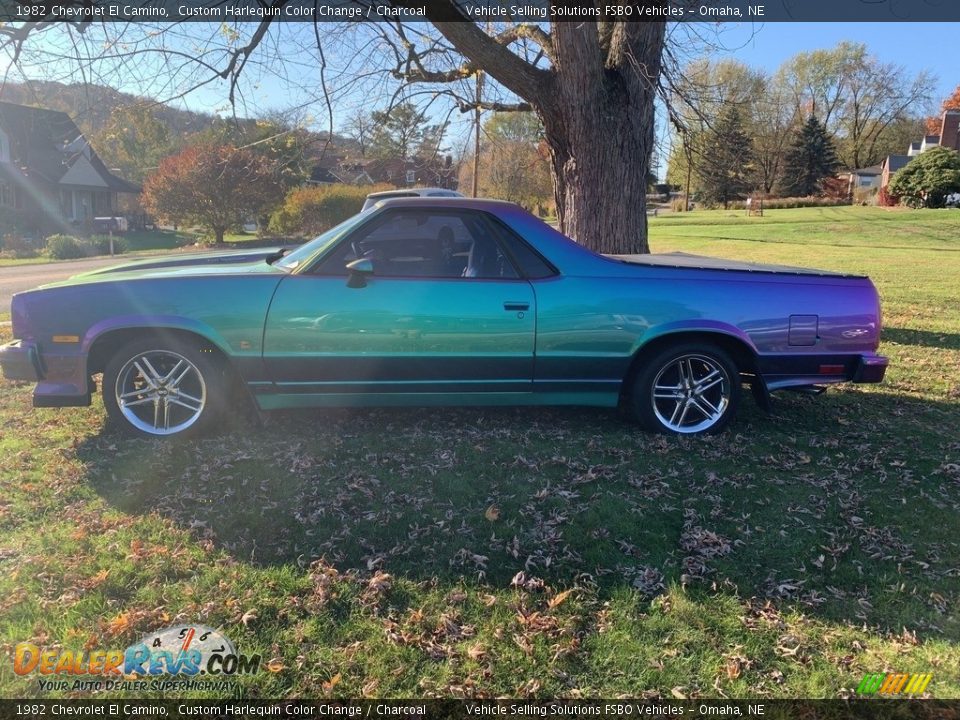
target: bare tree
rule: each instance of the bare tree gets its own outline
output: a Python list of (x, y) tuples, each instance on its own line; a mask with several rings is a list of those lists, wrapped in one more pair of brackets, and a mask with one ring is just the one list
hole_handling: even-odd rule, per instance
[(341, 133), (356, 144), (362, 158), (366, 158), (371, 146), (372, 138), (375, 125), (371, 118), (370, 113), (362, 108), (358, 108), (348, 117), (346, 122), (342, 128)]

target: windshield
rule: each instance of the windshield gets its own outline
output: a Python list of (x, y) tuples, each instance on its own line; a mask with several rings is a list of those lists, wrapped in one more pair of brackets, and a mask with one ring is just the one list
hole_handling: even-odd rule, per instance
[(289, 271), (293, 271), (305, 263), (312, 257), (330, 246), (346, 233), (350, 231), (361, 222), (366, 220), (370, 216), (359, 214), (351, 217), (293, 251), (274, 263), (275, 266)]

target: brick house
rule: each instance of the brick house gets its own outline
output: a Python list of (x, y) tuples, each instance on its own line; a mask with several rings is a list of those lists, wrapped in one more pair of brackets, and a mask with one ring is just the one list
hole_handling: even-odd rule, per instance
[(0, 211), (13, 214), (26, 229), (43, 234), (60, 231), (89, 230), (94, 217), (112, 216), (117, 214), (118, 194), (139, 195), (141, 188), (112, 174), (93, 150), (73, 121), (66, 113), (0, 101)]
[(884, 160), (881, 167), (882, 168), (880, 188), (886, 188), (895, 173), (910, 162), (912, 158), (933, 147), (945, 147), (960, 152), (960, 111), (954, 110), (948, 110), (943, 113), (941, 121), (941, 129), (939, 135), (932, 135), (926, 136), (920, 141), (911, 142), (905, 155), (891, 155)]

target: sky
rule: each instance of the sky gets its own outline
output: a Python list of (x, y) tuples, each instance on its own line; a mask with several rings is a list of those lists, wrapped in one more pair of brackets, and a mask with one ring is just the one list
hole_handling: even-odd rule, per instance
[(960, 41), (960, 23), (890, 23), (771, 23), (752, 25), (746, 23), (730, 24), (720, 37), (726, 51), (722, 54), (753, 66), (774, 70), (789, 58), (799, 52), (833, 47), (843, 40), (866, 43), (869, 51), (884, 61), (903, 65), (911, 76), (923, 70), (930, 70), (939, 79), (935, 95), (939, 98), (947, 96), (960, 84), (960, 64), (957, 60), (957, 46)]
[[(957, 62), (956, 47), (960, 38), (960, 23), (891, 23), (728, 23), (723, 25), (718, 34), (720, 49), (717, 56), (733, 58), (752, 66), (773, 71), (785, 61), (799, 52), (830, 48), (842, 41), (862, 42), (883, 61), (903, 65), (911, 76), (928, 69), (937, 77), (935, 96), (940, 99), (950, 94), (960, 82), (960, 66)], [(251, 92), (250, 98), (259, 97), (264, 104), (280, 107), (295, 103), (297, 98), (279, 83), (267, 81)], [(223, 89), (211, 86), (192, 97), (185, 98), (185, 104), (197, 107), (217, 107), (223, 104)]]

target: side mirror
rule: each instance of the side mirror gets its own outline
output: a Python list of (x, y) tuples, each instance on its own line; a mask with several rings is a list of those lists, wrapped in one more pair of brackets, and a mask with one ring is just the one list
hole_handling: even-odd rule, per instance
[(367, 277), (374, 274), (374, 270), (373, 261), (369, 258), (360, 258), (345, 264), (349, 274), (347, 286), (353, 288), (361, 288), (366, 286), (367, 282)]

